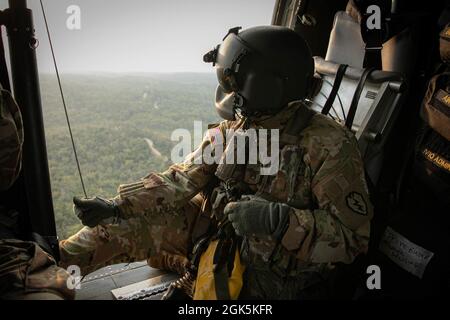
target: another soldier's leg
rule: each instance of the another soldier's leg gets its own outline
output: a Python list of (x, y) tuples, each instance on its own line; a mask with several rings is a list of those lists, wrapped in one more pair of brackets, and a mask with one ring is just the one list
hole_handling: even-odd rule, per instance
[(75, 292), (67, 287), (67, 281), (70, 275), (67, 271), (57, 266), (55, 260), (48, 254), (36, 243), (14, 239), (0, 240), (0, 300), (51, 300), (74, 299)]
[(78, 265), (84, 275), (105, 266), (118, 263), (137, 261), (148, 259), (149, 264), (153, 267), (182, 273), (189, 262), (187, 256), (191, 247), (191, 234), (193, 226), (199, 211), (199, 207), (197, 202), (192, 201), (177, 212), (165, 212), (157, 214), (147, 215), (143, 214), (131, 219), (121, 220), (118, 224), (102, 226), (91, 228), (86, 227), (66, 240), (60, 241), (61, 266), (66, 267), (70, 265)]

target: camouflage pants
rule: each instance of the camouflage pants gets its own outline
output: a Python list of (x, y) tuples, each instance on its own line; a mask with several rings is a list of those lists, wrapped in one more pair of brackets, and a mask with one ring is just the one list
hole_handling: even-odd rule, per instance
[(173, 212), (167, 212), (153, 213), (148, 215), (140, 214), (128, 219), (123, 219), (116, 224), (103, 225), (92, 228), (85, 227), (69, 238), (60, 242), (60, 266), (67, 268), (70, 265), (76, 265), (80, 267), (83, 276), (105, 266), (118, 263), (139, 261), (147, 259), (150, 266), (164, 270), (172, 271), (182, 274), (189, 263), (188, 256), (192, 246), (191, 234), (199, 211), (199, 204), (192, 200), (180, 210)]

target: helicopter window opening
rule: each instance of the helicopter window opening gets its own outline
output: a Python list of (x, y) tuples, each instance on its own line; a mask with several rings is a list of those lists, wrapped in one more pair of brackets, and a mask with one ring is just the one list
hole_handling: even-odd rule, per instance
[[(119, 184), (136, 181), (152, 171), (163, 171), (170, 165), (171, 149), (180, 141), (171, 141), (171, 132), (181, 128), (195, 134), (194, 129), (200, 123), (204, 131), (208, 124), (220, 121), (214, 109), (214, 94), (217, 81), (213, 68), (202, 61), (203, 55), (217, 45), (231, 27), (239, 26), (246, 27), (271, 24), (275, 0), (224, 1), (212, 0), (195, 0), (191, 1), (169, 0), (148, 1), (144, 0), (72, 0), (50, 1), (44, 0), (44, 4), (76, 146), (88, 196), (114, 197)], [(34, 14), (36, 36), (40, 41), (37, 54), (51, 184), (58, 236), (63, 239), (78, 231), (81, 225), (72, 211), (72, 196), (83, 196), (63, 108), (39, 1), (27, 1)], [(69, 28), (67, 21), (74, 12), (68, 12), (68, 6), (77, 6), (79, 10), (79, 28)]]

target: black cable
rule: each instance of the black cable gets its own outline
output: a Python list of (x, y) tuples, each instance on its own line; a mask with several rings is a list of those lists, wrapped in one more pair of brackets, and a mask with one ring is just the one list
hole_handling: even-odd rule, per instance
[(344, 64), (340, 64), (336, 73), (333, 85), (328, 98), (322, 110), (322, 114), (327, 115), (329, 112), (335, 100), (336, 94), (337, 94), (340, 87), (342, 81), (345, 75), (346, 70), (348, 66)]
[[(330, 106), (331, 110), (333, 110), (336, 116), (339, 121), (342, 121), (338, 114), (333, 105)], [(318, 93), (327, 100), (328, 98), (324, 93), (320, 92)], [(334, 120), (336, 119), (333, 117), (332, 117), (331, 113), (328, 113), (329, 116)]]
[(345, 110), (344, 110), (342, 102), (340, 97), (338, 93), (337, 96), (337, 97), (340, 103), (342, 114), (343, 112), (344, 121), (346, 121), (346, 117)]
[(353, 97), (348, 111), (347, 118), (345, 125), (349, 130), (352, 130), (352, 127), (353, 123), (356, 113), (360, 98), (362, 92), (364, 88), (365, 83), (367, 79), (373, 70), (376, 70), (373, 68), (368, 68), (364, 69), (358, 83)]
[(54, 50), (48, 25), (44, 7), (42, 0), (40, 2), (47, 33), (49, 42), (52, 55), (58, 83), (64, 109), (67, 124), (70, 135), (72, 146), (74, 153), (78, 171), (83, 191), (86, 199), (87, 197), (87, 193), (85, 187), (83, 178), (80, 165), (74, 140), (67, 109), (63, 91), (59, 74), (59, 72), (54, 52)]
[[(337, 92), (336, 95), (339, 101), (341, 109), (344, 119), (345, 122), (346, 120), (346, 116), (345, 111), (343, 106), (342, 101), (340, 97), (339, 92)], [(333, 84), (329, 81), (325, 79), (323, 79), (323, 81), (331, 86), (332, 89), (333, 85)]]

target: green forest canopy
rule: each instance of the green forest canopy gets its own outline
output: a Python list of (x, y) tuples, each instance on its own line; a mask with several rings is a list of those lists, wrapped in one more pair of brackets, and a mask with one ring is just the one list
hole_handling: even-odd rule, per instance
[[(171, 132), (179, 127), (193, 131), (194, 121), (202, 121), (205, 126), (209, 123), (220, 121), (214, 110), (214, 96), (216, 81), (214, 74), (178, 73), (180, 74), (135, 74), (63, 75), (62, 81), (75, 141), (88, 196), (114, 197), (119, 184), (136, 181), (152, 171), (162, 171), (171, 163), (152, 155), (145, 139), (152, 140), (156, 149), (169, 159), (171, 149), (177, 142), (171, 141)], [(59, 238), (64, 239), (82, 227), (72, 210), (72, 196), (83, 195), (60, 96), (55, 76), (42, 73), (40, 77), (46, 138), (54, 206)]]

